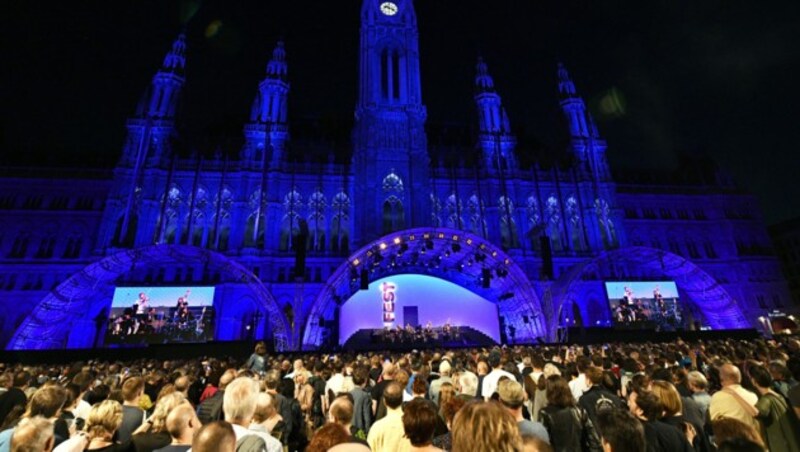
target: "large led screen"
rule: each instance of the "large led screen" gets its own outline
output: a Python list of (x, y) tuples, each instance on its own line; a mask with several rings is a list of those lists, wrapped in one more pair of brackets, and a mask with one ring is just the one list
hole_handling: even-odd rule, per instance
[(606, 282), (605, 286), (613, 321), (615, 325), (639, 326), (643, 328), (655, 328), (661, 330), (672, 330), (683, 327), (683, 319), (677, 286), (673, 281), (622, 281), (618, 282)]
[(117, 287), (113, 296), (105, 338), (105, 346), (202, 342), (210, 340), (214, 337), (214, 312), (213, 307), (214, 287)]

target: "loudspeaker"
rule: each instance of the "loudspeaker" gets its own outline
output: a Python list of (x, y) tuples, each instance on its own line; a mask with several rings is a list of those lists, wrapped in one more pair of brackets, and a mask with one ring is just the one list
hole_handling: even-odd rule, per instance
[(552, 251), (550, 241), (548, 235), (541, 235), (540, 238), (540, 244), (542, 252), (542, 277), (552, 281), (553, 278), (553, 262)]
[(367, 270), (366, 269), (362, 269), (360, 273), (360, 290), (368, 290), (369, 288), (369, 275)]
[(491, 270), (487, 268), (483, 268), (485, 269), (482, 269), (482, 287), (486, 289), (490, 288), (492, 275), (491, 274)]

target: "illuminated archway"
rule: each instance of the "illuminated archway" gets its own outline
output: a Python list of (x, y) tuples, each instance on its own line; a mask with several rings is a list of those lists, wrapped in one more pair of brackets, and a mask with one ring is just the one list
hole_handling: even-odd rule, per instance
[(276, 343), (292, 348), (288, 322), (272, 296), (257, 277), (241, 265), (218, 253), (197, 247), (181, 245), (154, 245), (146, 247), (121, 251), (89, 265), (69, 278), (44, 297), (23, 322), (7, 345), (7, 350), (52, 349), (68, 349), (70, 336), (80, 329), (81, 322), (91, 325), (107, 306), (110, 298), (104, 295), (108, 288), (114, 286), (117, 279), (135, 269), (139, 265), (154, 265), (175, 264), (196, 265), (200, 262), (210, 270), (224, 274), (227, 280), (245, 283), (268, 317), (272, 331), (276, 336)]
[(571, 313), (573, 309), (570, 305), (580, 298), (577, 294), (579, 283), (587, 275), (593, 275), (592, 278), (618, 278), (617, 274), (618, 270), (630, 267), (640, 274), (655, 277), (667, 277), (675, 281), (680, 289), (703, 317), (701, 323), (714, 329), (750, 328), (751, 326), (738, 304), (712, 276), (692, 262), (680, 256), (658, 249), (634, 246), (604, 252), (599, 256), (577, 265), (561, 276), (555, 283), (553, 287), (554, 310), (556, 319), (550, 325), (554, 335), (559, 325), (558, 318), (560, 313)]
[(354, 253), (331, 275), (311, 307), (306, 319), (301, 348), (308, 350), (317, 348), (321, 343), (324, 328), (319, 325), (318, 319), (329, 317), (335, 307), (342, 304), (360, 289), (362, 276), (371, 281), (398, 274), (420, 274), (433, 276), (453, 283), (497, 304), (499, 315), (505, 318), (506, 324), (525, 325), (516, 329), (516, 341), (531, 341), (547, 335), (549, 318), (524, 271), (500, 248), (475, 235), (458, 230), (442, 228), (416, 228), (392, 233), (371, 242)]

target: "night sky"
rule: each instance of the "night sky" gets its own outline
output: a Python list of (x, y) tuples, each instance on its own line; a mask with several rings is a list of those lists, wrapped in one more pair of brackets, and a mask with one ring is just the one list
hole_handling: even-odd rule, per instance
[[(565, 62), (609, 144), (608, 158), (617, 170), (674, 169), (688, 156), (712, 159), (744, 188), (757, 194), (769, 224), (800, 215), (799, 140), (800, 1), (709, 0), (686, 2), (620, 0), (585, 1), (493, 0), (417, 0), (423, 93), (431, 124), (469, 123), (474, 114), (472, 85), (476, 55), (483, 54), (515, 129), (550, 150), (560, 147), (565, 135), (556, 90), (556, 62)], [(276, 39), (285, 38), (291, 83), (290, 117), (352, 119), (356, 91), (360, 1), (93, 1), (72, 2), (9, 2), (3, 7), (0, 139), (0, 165), (113, 166), (120, 154), (125, 132), (124, 124), (180, 29), (186, 27), (188, 38), (187, 81), (181, 127), (200, 152), (215, 146), (232, 148), (230, 137), (238, 139)]]

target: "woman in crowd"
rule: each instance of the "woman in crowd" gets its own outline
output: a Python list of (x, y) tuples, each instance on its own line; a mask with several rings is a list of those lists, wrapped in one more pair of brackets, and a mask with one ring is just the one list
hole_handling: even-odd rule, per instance
[(267, 352), (266, 346), (264, 342), (258, 342), (255, 347), (254, 353), (250, 355), (250, 356), (244, 366), (244, 368), (248, 369), (262, 376), (266, 369), (266, 365), (265, 356)]
[(86, 430), (89, 435), (89, 443), (86, 450), (90, 451), (105, 452), (131, 452), (135, 450), (132, 447), (131, 443), (121, 444), (114, 442), (114, 436), (122, 422), (122, 407), (119, 402), (111, 400), (105, 400), (93, 406), (86, 421)]
[(492, 402), (474, 401), (466, 404), (455, 416), (452, 427), (452, 452), (471, 452), (482, 451), (505, 452), (520, 452), (523, 447), (522, 439), (516, 422), (512, 415), (498, 403)]
[(183, 403), (188, 403), (185, 397), (182, 393), (176, 392), (172, 392), (159, 398), (156, 403), (152, 416), (140, 427), (132, 434), (132, 442), (135, 447), (136, 452), (151, 452), (157, 449), (167, 446), (171, 443), (171, 438), (166, 426), (166, 419), (172, 409)]
[(703, 428), (703, 425), (685, 419), (682, 412), (683, 408), (681, 397), (676, 387), (671, 383), (661, 380), (654, 380), (651, 384), (651, 391), (658, 399), (664, 410), (662, 421), (677, 428), (686, 434), (688, 440), (692, 445), (696, 452), (710, 452), (712, 449), (708, 438)]
[(555, 452), (568, 451), (599, 452), (602, 448), (599, 437), (587, 413), (577, 405), (566, 381), (560, 376), (551, 376), (546, 379), (547, 406), (540, 411), (542, 422), (549, 434), (551, 444)]
[(432, 403), (423, 398), (416, 398), (406, 404), (403, 410), (402, 421), (405, 435), (409, 440), (411, 444), (411, 451), (418, 452), (442, 452), (442, 450), (432, 445), (435, 430), (437, 425), (438, 417), (435, 407)]
[(440, 387), (438, 405), (438, 409), (439, 415), (443, 418), (445, 418), (444, 413), (444, 408), (447, 403), (456, 396), (454, 387), (452, 383), (443, 383)]
[(714, 438), (714, 442), (718, 445), (730, 440), (741, 439), (758, 444), (764, 450), (766, 449), (762, 439), (760, 433), (750, 425), (732, 418), (721, 418), (711, 422), (711, 427)]

